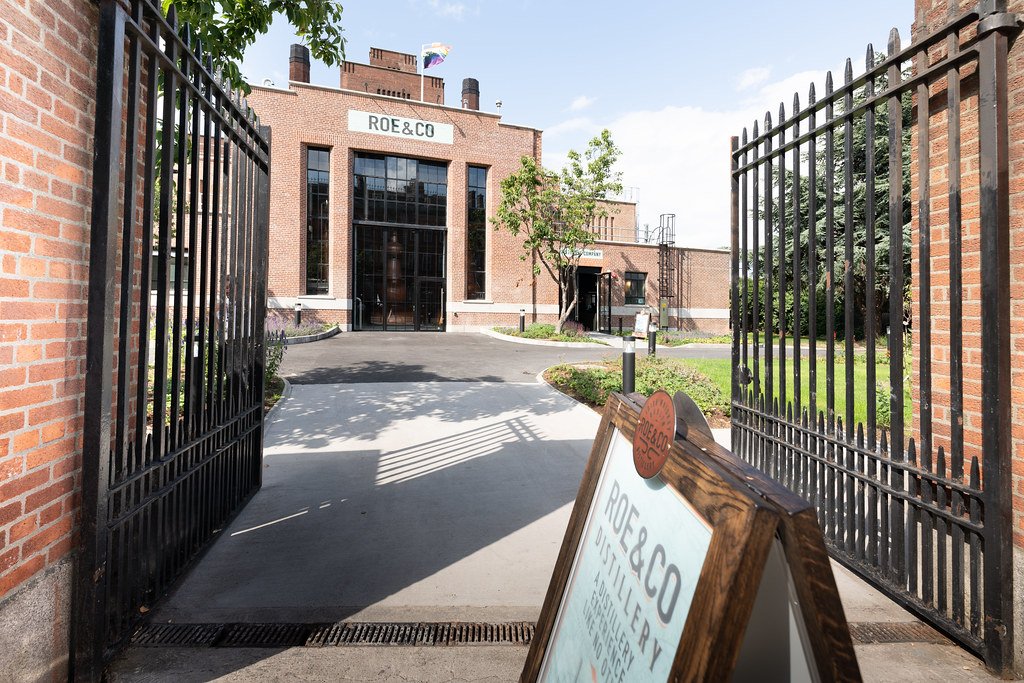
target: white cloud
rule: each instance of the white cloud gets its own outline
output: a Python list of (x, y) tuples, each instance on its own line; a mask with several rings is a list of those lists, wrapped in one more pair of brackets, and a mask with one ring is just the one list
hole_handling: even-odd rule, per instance
[[(595, 133), (601, 131), (601, 125), (589, 118), (583, 117), (575, 117), (544, 129), (543, 134), (543, 139), (546, 140), (556, 139), (576, 133)], [(572, 136), (575, 137), (583, 137), (581, 136)]]
[(445, 17), (451, 17), (460, 21), (467, 12), (466, 4), (461, 3), (443, 2), (440, 0), (428, 0), (429, 6), (439, 15)]
[(762, 127), (766, 112), (771, 112), (772, 121), (778, 121), (779, 102), (784, 102), (787, 116), (792, 114), (793, 92), (799, 92), (801, 108), (807, 105), (808, 85), (814, 81), (818, 99), (823, 98), (825, 71), (807, 71), (756, 87), (731, 110), (715, 111), (689, 106), (671, 106), (655, 111), (633, 111), (609, 120), (577, 117), (568, 119), (544, 131), (544, 165), (557, 170), (564, 165), (568, 148), (583, 151), (589, 139), (603, 128), (608, 128), (622, 152), (617, 168), (623, 172), (623, 186), (639, 188), (638, 218), (640, 225), (657, 225), (661, 213), (676, 213), (676, 243), (682, 246), (717, 248), (730, 244), (730, 138), (741, 134), (745, 127), (749, 136), (755, 119)]
[(740, 74), (736, 88), (739, 91), (745, 90), (751, 87), (762, 83), (768, 79), (770, 75), (770, 69), (766, 67), (754, 67), (746, 70)]
[(592, 98), (584, 95), (580, 95), (573, 100), (569, 108), (572, 111), (580, 111), (589, 107), (596, 101), (596, 98)]

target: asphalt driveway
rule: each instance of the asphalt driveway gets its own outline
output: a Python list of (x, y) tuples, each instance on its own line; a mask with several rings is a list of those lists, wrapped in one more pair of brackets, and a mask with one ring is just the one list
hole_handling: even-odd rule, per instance
[[(481, 334), (467, 333), (431, 333), (349, 332), (315, 343), (290, 346), (279, 373), (293, 384), (319, 384), (385, 382), (530, 382), (537, 374), (551, 365), (616, 357), (621, 354), (621, 349), (595, 344), (590, 348), (528, 345), (496, 339)], [(709, 358), (730, 358), (729, 348), (659, 348), (657, 354), (674, 357)], [(644, 354), (646, 349), (638, 349), (638, 354)]]

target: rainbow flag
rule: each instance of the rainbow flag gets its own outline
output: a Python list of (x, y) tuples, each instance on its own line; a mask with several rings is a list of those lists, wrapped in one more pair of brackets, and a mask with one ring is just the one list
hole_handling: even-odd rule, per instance
[(439, 43), (433, 43), (422, 47), (423, 67), (425, 69), (438, 65), (443, 62), (451, 49), (450, 46)]

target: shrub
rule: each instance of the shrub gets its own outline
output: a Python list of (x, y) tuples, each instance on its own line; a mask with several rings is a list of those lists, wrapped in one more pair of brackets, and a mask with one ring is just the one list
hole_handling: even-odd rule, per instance
[(555, 329), (554, 325), (545, 323), (533, 323), (525, 327), (525, 331), (518, 336), (531, 339), (546, 339), (555, 336)]
[(279, 368), (282, 362), (287, 348), (285, 338), (285, 334), (283, 331), (278, 333), (269, 333), (266, 337), (265, 369), (264, 376), (265, 386), (269, 386), (272, 378), (276, 376)]
[[(643, 357), (636, 360), (635, 390), (646, 396), (661, 388), (671, 395), (681, 391), (689, 395), (704, 414), (730, 414), (730, 402), (717, 385), (703, 373), (679, 360)], [(621, 364), (617, 362), (601, 366), (579, 367), (568, 365), (555, 366), (545, 374), (549, 382), (579, 400), (595, 406), (604, 406), (610, 393), (622, 391)]]

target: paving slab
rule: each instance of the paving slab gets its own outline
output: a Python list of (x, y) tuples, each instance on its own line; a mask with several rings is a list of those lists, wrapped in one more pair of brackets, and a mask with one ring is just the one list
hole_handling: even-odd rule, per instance
[(334, 385), (296, 385), (267, 429), (262, 488), (153, 617), (156, 622), (272, 621), (276, 622), (430, 620), (504, 621), (536, 620), (600, 417), (596, 413), (542, 384), (434, 383), (385, 383)]

